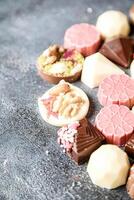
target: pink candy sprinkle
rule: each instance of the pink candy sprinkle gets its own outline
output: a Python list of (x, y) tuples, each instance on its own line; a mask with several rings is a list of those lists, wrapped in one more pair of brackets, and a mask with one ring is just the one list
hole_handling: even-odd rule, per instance
[(72, 57), (74, 53), (74, 50), (68, 50), (64, 53), (63, 58), (67, 59)]
[(51, 115), (56, 118), (58, 118), (58, 113), (57, 112), (53, 112), (51, 106), (51, 101), (54, 101), (55, 99), (55, 97), (49, 97), (45, 99), (43, 99), (41, 100), (46, 108), (49, 116)]
[(59, 129), (57, 133), (58, 133), (58, 137), (57, 141), (60, 145), (62, 147), (68, 152), (71, 151), (71, 150), (73, 146), (75, 134), (77, 133), (77, 129), (80, 125), (79, 122), (75, 122), (67, 126), (65, 126)]

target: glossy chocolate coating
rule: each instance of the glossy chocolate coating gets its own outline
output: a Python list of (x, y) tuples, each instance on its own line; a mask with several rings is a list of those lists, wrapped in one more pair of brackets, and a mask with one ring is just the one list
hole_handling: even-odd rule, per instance
[(100, 132), (100, 131), (95, 128), (85, 117), (84, 119), (80, 121), (80, 125), (77, 130), (78, 131), (76, 135), (75, 136), (75, 141), (73, 145), (72, 151), (68, 153), (71, 158), (79, 165), (84, 163), (84, 162), (88, 161), (89, 158), (92, 152), (96, 150), (102, 143), (104, 143), (105, 138), (104, 137)]
[(101, 53), (109, 59), (114, 62), (125, 68), (128, 67), (132, 59), (133, 49), (133, 40), (129, 38), (125, 38), (121, 37), (122, 38), (118, 38), (112, 39), (110, 40), (105, 42), (102, 46), (99, 52)]

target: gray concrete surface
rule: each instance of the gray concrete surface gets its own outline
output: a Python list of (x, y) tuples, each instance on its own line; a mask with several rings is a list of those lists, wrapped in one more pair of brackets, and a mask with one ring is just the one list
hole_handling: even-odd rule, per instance
[[(86, 171), (86, 164), (79, 167), (74, 164), (67, 156), (63, 154), (56, 142), (56, 128), (50, 126), (43, 121), (38, 113), (37, 98), (52, 86), (38, 77), (35, 65), (37, 56), (52, 43), (62, 43), (65, 29), (75, 23), (84, 22), (95, 23), (98, 15), (104, 11), (112, 8), (121, 10), (127, 12), (133, 0), (82, 0), (15, 0), (0, 0), (0, 200), (90, 200), (129, 200), (125, 187), (121, 187), (115, 190), (104, 190), (93, 185)], [(96, 98), (96, 90), (91, 90), (78, 81), (75, 85), (77, 85), (85, 91), (86, 91), (91, 101), (92, 111), (89, 118), (93, 121), (95, 115), (98, 111), (100, 107)]]

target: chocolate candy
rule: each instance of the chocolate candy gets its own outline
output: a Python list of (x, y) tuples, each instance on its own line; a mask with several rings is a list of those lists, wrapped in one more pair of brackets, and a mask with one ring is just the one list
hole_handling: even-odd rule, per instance
[(98, 17), (96, 25), (97, 29), (100, 31), (101, 35), (104, 39), (108, 39), (114, 37), (119, 37), (120, 35), (124, 36), (124, 37), (128, 35), (130, 31), (130, 27), (128, 19), (126, 15), (122, 12), (118, 10), (108, 10), (103, 13)]
[(126, 144), (125, 146), (125, 150), (130, 157), (134, 158), (134, 134), (133, 134)]
[(77, 164), (81, 164), (87, 161), (89, 158), (92, 152), (96, 150), (104, 141), (105, 139), (99, 131), (85, 118), (84, 119), (78, 122), (75, 122), (67, 126), (62, 127), (58, 132), (58, 142), (64, 150)]
[(114, 62), (122, 66), (123, 67), (128, 67), (130, 63), (130, 62), (132, 59), (133, 48), (132, 44), (132, 40), (129, 38), (125, 38), (121, 37), (123, 38), (116, 38), (109, 41), (106, 41), (103, 45), (100, 50), (100, 54), (101, 53), (109, 59)]
[(52, 45), (47, 49), (38, 57), (37, 61), (37, 65), (38, 73), (43, 79), (48, 81), (48, 82), (56, 84), (57, 82), (58, 84), (60, 80), (64, 79), (65, 81), (72, 82), (76, 81), (79, 77), (80, 77), (83, 65), (84, 59), (82, 55), (77, 51), (73, 49), (69, 50), (66, 49), (59, 45)]
[(125, 74), (118, 75), (116, 74), (112, 74), (114, 75), (107, 76), (100, 84), (98, 92), (98, 99), (101, 105), (104, 105), (102, 106), (113, 104), (124, 105), (130, 108), (132, 108), (134, 104), (134, 79), (130, 78), (131, 77)]
[(79, 120), (83, 119), (88, 113), (90, 104), (89, 100), (87, 96), (82, 89), (79, 88), (62, 80), (61, 82), (47, 91), (40, 97), (39, 96), (38, 101), (39, 111), (42, 117), (46, 122), (51, 124), (55, 126), (63, 126), (73, 122)]
[(99, 47), (101, 42), (101, 38), (100, 33), (96, 28), (94, 25), (89, 24), (85, 23), (80, 23), (82, 24), (75, 24), (67, 29), (65, 33), (64, 40), (64, 47), (68, 49), (75, 49), (85, 56), (88, 56), (96, 52)]
[(113, 63), (103, 55), (100, 53), (98, 52), (90, 56), (86, 57), (85, 61), (84, 62), (81, 78), (81, 81), (89, 87), (92, 88), (98, 87), (103, 80), (104, 79), (108, 76), (114, 74), (124, 74), (124, 71), (122, 70)]
[(131, 198), (132, 199), (134, 200), (134, 163), (130, 170), (130, 174), (128, 178), (127, 186), (127, 190), (129, 195)]
[(99, 186), (100, 187), (109, 189), (113, 189), (125, 184), (127, 179), (128, 174), (130, 167), (130, 165), (128, 157), (126, 153), (118, 147), (116, 145), (112, 145), (106, 144), (107, 145), (103, 145), (100, 147), (94, 152), (92, 154), (89, 160), (89, 162), (87, 168), (87, 172), (88, 172), (91, 179), (94, 184)]
[(134, 129), (134, 115), (126, 106), (120, 105), (112, 104), (102, 108), (96, 117), (95, 124), (96, 122), (96, 126), (102, 133), (106, 138), (107, 143), (114, 144), (121, 146), (126, 144), (126, 143), (133, 133)]

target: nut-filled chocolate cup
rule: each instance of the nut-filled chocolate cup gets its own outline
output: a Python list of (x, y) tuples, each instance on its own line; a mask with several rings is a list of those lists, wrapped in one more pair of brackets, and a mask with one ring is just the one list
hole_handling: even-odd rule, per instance
[(51, 83), (55, 84), (59, 83), (60, 80), (64, 80), (68, 82), (73, 82), (79, 79), (82, 70), (84, 59), (84, 57), (77, 51), (73, 49), (69, 50), (66, 49), (61, 46), (56, 45), (52, 45), (54, 46), (51, 46), (46, 50), (38, 57), (37, 64), (38, 73), (41, 77), (42, 79), (46, 80)]

